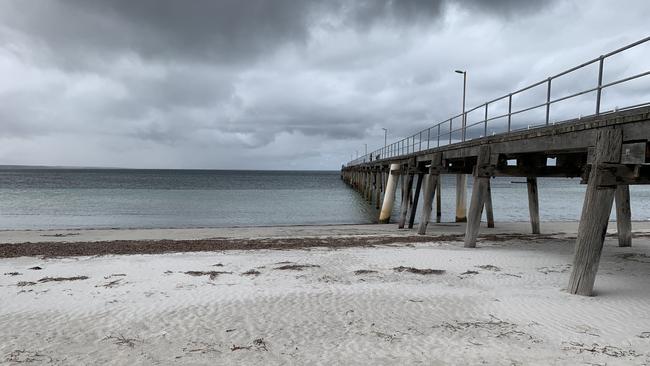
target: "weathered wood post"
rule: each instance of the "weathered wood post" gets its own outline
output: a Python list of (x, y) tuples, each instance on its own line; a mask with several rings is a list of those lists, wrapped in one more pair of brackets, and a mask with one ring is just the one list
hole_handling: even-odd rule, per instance
[(431, 164), (426, 178), (423, 199), (423, 204), (421, 217), (418, 229), (418, 234), (423, 235), (426, 233), (426, 229), (431, 216), (433, 200), (438, 185), (440, 165), (441, 158), (441, 154), (437, 153), (432, 156)]
[(476, 247), (476, 240), (478, 235), (482, 213), (486, 198), (489, 181), (491, 175), (490, 170), (490, 148), (486, 144), (480, 147), (477, 160), (477, 164), (474, 168), (474, 181), (471, 198), (469, 215), (467, 217), (467, 222), (464, 247), (471, 248)]
[(389, 223), (394, 204), (397, 185), (397, 181), (399, 174), (400, 164), (391, 164), (387, 173), (387, 180), (385, 192), (379, 219), (379, 224), (384, 224)]
[(491, 183), (488, 179), (485, 207), (487, 222), (487, 227), (490, 228), (494, 228), (494, 219), (492, 201)]
[(413, 228), (416, 213), (421, 189), (423, 183), (424, 175), (423, 173), (418, 173), (417, 177), (417, 181), (416, 185), (412, 203), (410, 206), (410, 211), (409, 215), (408, 228), (411, 229)]
[(596, 275), (616, 189), (616, 180), (609, 168), (614, 164), (619, 164), (621, 155), (622, 133), (621, 129), (610, 128), (597, 131), (594, 153), (588, 179), (588, 183), (579, 227), (573, 263), (573, 267), (568, 287), (568, 293), (588, 296), (592, 295)]
[(364, 190), (366, 200), (372, 204), (372, 197), (373, 199), (372, 190), (372, 175), (370, 170), (366, 170), (365, 177), (366, 175), (365, 184), (365, 192)]
[(436, 223), (441, 223), (441, 215), (442, 211), (441, 204), (441, 176), (438, 176), (435, 197), (436, 195)]
[(376, 206), (375, 204), (376, 209), (380, 209), (381, 207), (381, 196), (382, 188), (381, 167), (380, 167), (375, 171), (374, 175), (375, 179), (375, 196)]
[(618, 185), (615, 192), (616, 213), (619, 247), (630, 247), (632, 239), (631, 222), (630, 197), (629, 185)]
[(407, 166), (407, 170), (404, 176), (403, 184), (402, 189), (402, 197), (400, 211), (400, 216), (398, 224), (398, 228), (402, 230), (405, 226), (407, 217), (408, 210), (411, 204), (412, 200), (412, 190), (413, 186), (414, 174), (410, 171), (411, 167), (409, 163)]
[(532, 233), (534, 234), (540, 234), (539, 202), (538, 195), (537, 177), (527, 177), (527, 186), (530, 218), (531, 219)]
[(457, 178), (456, 185), (456, 222), (467, 222), (467, 200), (466, 196), (467, 186), (467, 179), (465, 174), (459, 174), (455, 177)]

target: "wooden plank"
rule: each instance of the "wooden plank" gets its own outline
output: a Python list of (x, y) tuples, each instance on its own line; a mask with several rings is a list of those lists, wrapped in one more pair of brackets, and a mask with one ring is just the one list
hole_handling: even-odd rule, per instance
[(603, 244), (614, 198), (615, 187), (598, 186), (598, 175), (602, 174), (597, 165), (604, 162), (616, 163), (618, 158), (620, 160), (622, 140), (622, 130), (613, 128), (599, 130), (596, 139), (594, 157), (595, 166), (590, 169), (589, 181), (586, 192), (578, 233), (572, 271), (568, 287), (568, 293), (588, 296), (592, 295)]
[(619, 247), (630, 247), (632, 240), (631, 220), (630, 199), (629, 185), (620, 185), (616, 187), (615, 196), (617, 224)]
[(528, 195), (529, 211), (531, 223), (532, 231), (533, 234), (540, 234), (540, 228), (539, 205), (537, 177), (527, 177), (527, 187)]
[(425, 175), (421, 173), (416, 176), (418, 177), (413, 198), (413, 202), (410, 206), (410, 213), (408, 225), (408, 229), (413, 229), (415, 217), (417, 209), (420, 193), (423, 182), (424, 176)]

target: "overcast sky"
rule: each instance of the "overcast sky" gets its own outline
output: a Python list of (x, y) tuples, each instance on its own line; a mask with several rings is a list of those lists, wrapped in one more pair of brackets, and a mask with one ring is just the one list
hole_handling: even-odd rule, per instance
[[(46, 1), (0, 0), (0, 164), (131, 167), (150, 168), (279, 169), (337, 169), (367, 143), (370, 150), (383, 146), (384, 126), (393, 141), (461, 111), (462, 79), (453, 69), (468, 70), (468, 107), (477, 104), (649, 35), (650, 1), (576, 0), (572, 1), (338, 0), (204, 0), (52, 0)], [(648, 52), (642, 57), (628, 57), (614, 72), (649, 70)], [(593, 86), (593, 72), (567, 84)]]

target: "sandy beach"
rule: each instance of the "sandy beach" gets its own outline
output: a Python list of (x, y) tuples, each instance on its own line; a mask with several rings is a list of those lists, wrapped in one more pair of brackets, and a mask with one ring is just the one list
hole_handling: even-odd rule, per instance
[[(462, 225), (432, 225), (426, 241), (410, 241), (414, 231), (397, 231), (393, 225), (362, 225), (185, 230), (0, 231), (1, 243), (50, 242), (110, 243), (119, 240), (184, 240), (216, 238), (253, 243), (275, 243), (275, 249), (202, 251), (155, 254), (67, 256), (56, 257), (24, 256), (0, 259), (0, 362), (7, 364), (381, 364), (558, 364), (641, 365), (650, 363), (650, 243), (647, 223), (636, 223), (633, 248), (618, 248), (614, 235), (607, 237), (596, 285), (597, 297), (572, 296), (563, 291), (570, 271), (576, 223), (545, 224), (546, 236), (527, 236), (527, 223), (510, 223), (496, 229), (482, 231), (478, 249), (467, 249), (452, 235), (462, 233)], [(313, 246), (278, 249), (284, 239), (302, 237)]]

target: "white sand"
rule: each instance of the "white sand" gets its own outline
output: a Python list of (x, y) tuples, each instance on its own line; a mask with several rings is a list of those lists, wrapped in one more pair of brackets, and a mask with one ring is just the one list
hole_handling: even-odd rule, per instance
[[(0, 259), (0, 363), (69, 364), (393, 364), (578, 364), (650, 364), (650, 239), (636, 238), (632, 248), (618, 248), (614, 239), (607, 239), (596, 284), (597, 297), (572, 296), (562, 291), (568, 280), (574, 240), (560, 239), (538, 241), (481, 242), (478, 249), (463, 249), (461, 243), (434, 243), (335, 250), (248, 251), (45, 259), (31, 258)], [(87, 280), (41, 283), (19, 287), (18, 281), (87, 275)], [(393, 271), (394, 266), (443, 269), (443, 275), (422, 275)], [(285, 261), (321, 266), (297, 271), (273, 269)], [(193, 277), (183, 271), (229, 271), (212, 280), (207, 276)], [(256, 268), (260, 276), (241, 276), (242, 272)], [(354, 275), (358, 269), (373, 270), (377, 273)], [(498, 270), (477, 267), (485, 265), (497, 266)], [(471, 269), (479, 274), (462, 274)], [(27, 269), (39, 265), (43, 270)]]

